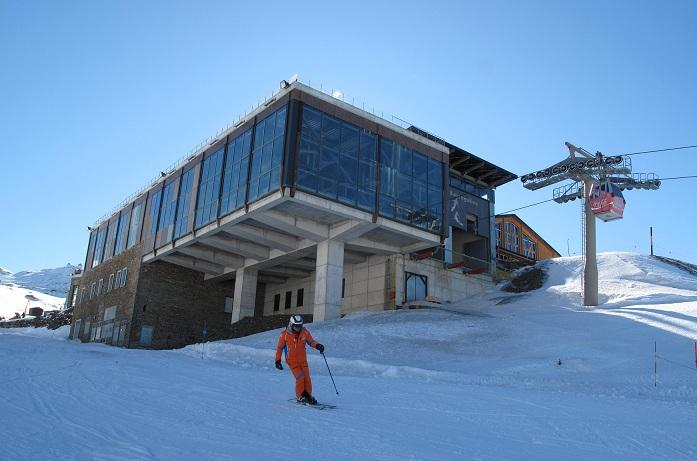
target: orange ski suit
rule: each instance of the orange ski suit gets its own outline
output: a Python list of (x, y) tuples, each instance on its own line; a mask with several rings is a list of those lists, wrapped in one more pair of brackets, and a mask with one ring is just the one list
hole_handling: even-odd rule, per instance
[(303, 328), (299, 333), (295, 333), (287, 327), (280, 334), (277, 345), (275, 359), (276, 361), (280, 361), (282, 352), (284, 352), (287, 364), (295, 378), (295, 392), (298, 399), (302, 396), (304, 391), (312, 396), (312, 384), (310, 376), (306, 353), (306, 345), (315, 348), (317, 343), (307, 329)]

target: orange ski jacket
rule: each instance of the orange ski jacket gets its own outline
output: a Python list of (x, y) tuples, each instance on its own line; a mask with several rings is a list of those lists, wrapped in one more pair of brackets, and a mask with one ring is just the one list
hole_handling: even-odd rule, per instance
[(277, 345), (275, 359), (276, 361), (280, 361), (282, 352), (286, 353), (285, 354), (286, 363), (290, 366), (294, 366), (307, 365), (306, 344), (313, 348), (318, 344), (308, 330), (304, 328), (297, 334), (286, 328), (280, 334)]

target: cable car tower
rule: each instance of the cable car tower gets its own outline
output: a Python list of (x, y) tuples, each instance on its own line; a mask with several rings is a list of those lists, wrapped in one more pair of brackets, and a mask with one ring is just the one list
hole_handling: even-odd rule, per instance
[(606, 222), (622, 218), (625, 205), (625, 201), (622, 191), (636, 189), (657, 190), (661, 183), (658, 177), (652, 173), (632, 173), (631, 159), (627, 156), (605, 156), (599, 152), (594, 155), (567, 142), (565, 144), (569, 150), (569, 157), (546, 169), (524, 175), (520, 178), (525, 188), (535, 190), (566, 180), (573, 181), (553, 189), (553, 200), (560, 204), (579, 199), (584, 199), (585, 221), (585, 260), (583, 289), (585, 306), (598, 306), (598, 276), (596, 256), (596, 242), (595, 217)]

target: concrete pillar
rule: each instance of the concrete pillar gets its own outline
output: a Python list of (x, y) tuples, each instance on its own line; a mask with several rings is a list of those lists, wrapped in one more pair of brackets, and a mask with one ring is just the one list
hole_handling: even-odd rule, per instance
[(245, 317), (253, 317), (255, 310), (258, 270), (241, 268), (236, 270), (235, 287), (231, 323), (235, 323)]
[(596, 226), (595, 217), (592, 211), (588, 200), (590, 196), (592, 185), (592, 179), (586, 178), (584, 182), (585, 232), (585, 244), (586, 250), (585, 254), (584, 281), (584, 306), (598, 306), (598, 273), (596, 257)]
[(341, 313), (342, 297), (341, 299), (344, 258), (344, 242), (333, 240), (326, 240), (318, 243), (317, 250), (314, 301), (313, 321), (320, 321), (339, 318)]

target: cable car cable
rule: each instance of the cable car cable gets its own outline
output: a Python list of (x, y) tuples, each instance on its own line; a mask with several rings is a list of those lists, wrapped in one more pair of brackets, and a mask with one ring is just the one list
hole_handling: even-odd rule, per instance
[(697, 148), (697, 145), (687, 145), (689, 146), (685, 146), (669, 148), (653, 150), (643, 151), (624, 154), (621, 155), (625, 156), (629, 156), (653, 153), (671, 151), (687, 149)]

